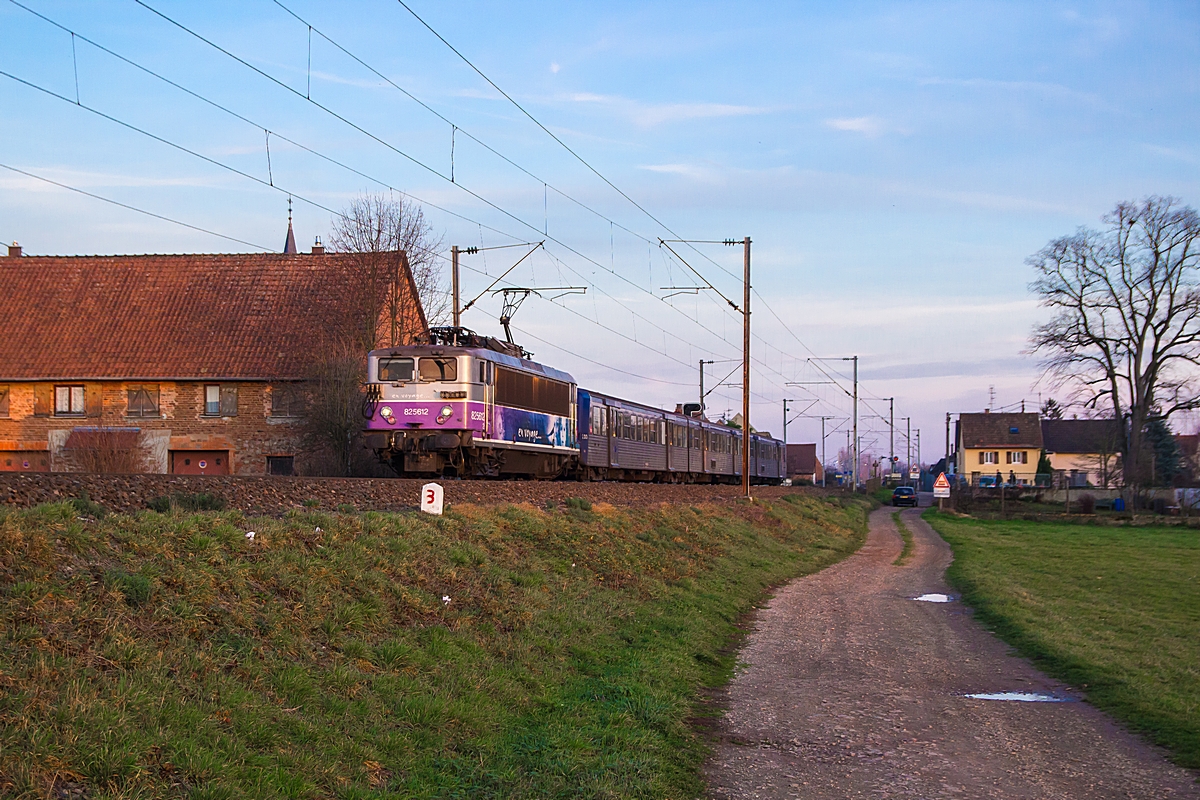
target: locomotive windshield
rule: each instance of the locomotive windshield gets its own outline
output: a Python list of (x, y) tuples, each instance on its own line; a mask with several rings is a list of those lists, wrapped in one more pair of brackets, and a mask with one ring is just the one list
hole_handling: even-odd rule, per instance
[(378, 361), (378, 380), (386, 382), (408, 382), (414, 379), (414, 358), (381, 357)]
[(457, 359), (453, 357), (445, 357), (439, 358), (425, 357), (420, 359), (419, 375), (422, 381), (432, 382), (439, 381), (447, 381), (452, 382), (457, 381)]

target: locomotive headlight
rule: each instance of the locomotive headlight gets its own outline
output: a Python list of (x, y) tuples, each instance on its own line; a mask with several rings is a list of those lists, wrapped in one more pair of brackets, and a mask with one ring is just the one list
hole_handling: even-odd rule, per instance
[(383, 406), (380, 411), (380, 416), (390, 424), (395, 424), (395, 418), (392, 409), (388, 406)]
[(440, 416), (447, 418), (452, 416), (454, 411), (453, 407), (449, 405), (444, 405), (440, 412)]

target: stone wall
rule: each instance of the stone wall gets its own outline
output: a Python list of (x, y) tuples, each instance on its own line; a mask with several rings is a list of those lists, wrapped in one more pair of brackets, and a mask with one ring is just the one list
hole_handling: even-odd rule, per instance
[[(25, 455), (48, 453), (48, 472), (77, 472), (83, 468), (66, 443), (76, 428), (112, 428), (137, 429), (137, 447), (144, 471), (165, 474), (171, 470), (170, 451), (228, 451), (233, 474), (266, 474), (268, 456), (295, 456), (297, 472), (306, 470), (305, 455), (301, 450), (301, 420), (295, 417), (271, 417), (272, 383), (249, 381), (211, 383), (237, 389), (237, 415), (208, 416), (204, 412), (204, 381), (152, 382), (115, 381), (97, 382), (63, 382), (56, 385), (83, 385), (86, 399), (83, 414), (66, 416), (54, 414), (54, 383), (9, 383), (8, 415), (0, 421), (0, 471), (41, 471), (43, 458)], [(156, 387), (159, 401), (158, 417), (129, 417), (128, 389), (138, 386)]]

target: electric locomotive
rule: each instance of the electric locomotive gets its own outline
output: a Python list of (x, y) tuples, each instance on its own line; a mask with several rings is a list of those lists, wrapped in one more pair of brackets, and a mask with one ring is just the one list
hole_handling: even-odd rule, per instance
[(367, 445), (400, 474), (440, 475), (450, 477), (528, 476), (538, 478), (564, 477), (575, 467), (578, 451), (576, 435), (577, 385), (572, 375), (529, 360), (519, 346), (461, 329), (432, 329), (429, 343), (372, 351), (368, 356), (368, 393), (364, 408)]

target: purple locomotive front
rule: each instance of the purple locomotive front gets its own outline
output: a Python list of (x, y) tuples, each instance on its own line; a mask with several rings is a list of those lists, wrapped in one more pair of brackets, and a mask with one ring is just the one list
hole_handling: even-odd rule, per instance
[(489, 347), (459, 347), (433, 344), (399, 347), (373, 351), (368, 356), (368, 394), (364, 409), (367, 444), (401, 475), (463, 477), (529, 476), (542, 478), (564, 476), (577, 464), (576, 417), (577, 388), (571, 375)]

